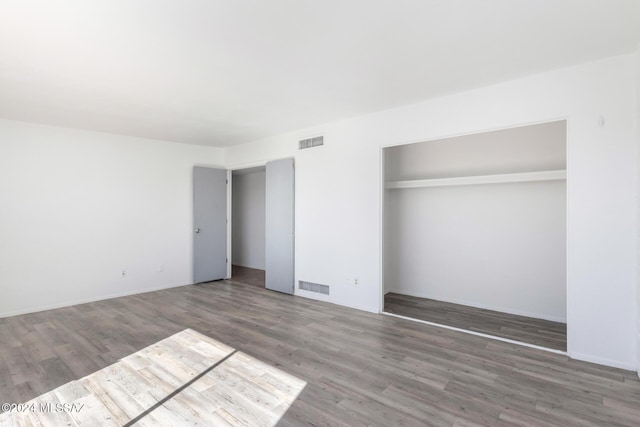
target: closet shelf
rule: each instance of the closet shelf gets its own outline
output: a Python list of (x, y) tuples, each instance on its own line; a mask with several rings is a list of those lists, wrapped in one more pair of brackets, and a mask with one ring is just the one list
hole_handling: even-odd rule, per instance
[(431, 179), (392, 181), (386, 183), (385, 188), (390, 189), (415, 188), (426, 187), (453, 186), (487, 184), (508, 183), (538, 181), (566, 180), (566, 170), (551, 170), (549, 171), (544, 171), (517, 173), (491, 175), (473, 176)]

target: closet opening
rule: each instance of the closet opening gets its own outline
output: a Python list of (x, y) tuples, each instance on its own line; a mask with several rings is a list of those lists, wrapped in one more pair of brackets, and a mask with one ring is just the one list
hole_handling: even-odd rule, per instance
[(383, 219), (384, 312), (423, 321), (560, 351), (566, 351), (566, 168), (567, 122), (563, 120), (514, 128), (383, 148), (384, 186)]
[(251, 168), (233, 170), (231, 176), (231, 184), (232, 188), (231, 195), (231, 228), (232, 232), (231, 247), (231, 280), (265, 288), (265, 199), (266, 189), (265, 185), (266, 171), (265, 165)]

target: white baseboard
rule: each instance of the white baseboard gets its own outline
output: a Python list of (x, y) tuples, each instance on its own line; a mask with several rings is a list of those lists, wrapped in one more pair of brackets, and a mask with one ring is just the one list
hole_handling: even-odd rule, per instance
[(151, 292), (190, 285), (193, 283), (182, 283), (180, 284), (176, 284), (157, 287), (146, 288), (130, 291), (80, 299), (76, 300), (69, 300), (53, 304), (23, 309), (0, 313), (0, 318), (16, 316), (61, 308), (88, 303), (122, 297), (141, 294)]
[(634, 372), (638, 372), (638, 367), (631, 363), (627, 363), (625, 362), (598, 357), (581, 353), (569, 352), (568, 356), (574, 359), (583, 361), (612, 367), (626, 370)]
[(567, 323), (566, 317), (561, 317), (529, 312), (511, 308), (481, 304), (474, 302), (465, 301), (434, 296), (392, 289), (385, 292), (385, 295), (390, 292), (396, 293), (413, 297), (431, 299), (444, 302), (468, 306), (483, 309), (495, 311), (522, 316), (545, 320), (561, 323)]

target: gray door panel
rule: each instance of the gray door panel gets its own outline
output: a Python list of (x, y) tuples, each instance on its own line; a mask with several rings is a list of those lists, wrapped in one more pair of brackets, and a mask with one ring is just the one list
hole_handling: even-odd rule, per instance
[(265, 226), (265, 254), (266, 278), (265, 287), (272, 290), (292, 294), (294, 287), (294, 164), (293, 159), (283, 159), (266, 163)]
[(193, 283), (199, 283), (226, 278), (227, 268), (227, 183), (227, 170), (202, 167), (193, 167), (193, 227)]

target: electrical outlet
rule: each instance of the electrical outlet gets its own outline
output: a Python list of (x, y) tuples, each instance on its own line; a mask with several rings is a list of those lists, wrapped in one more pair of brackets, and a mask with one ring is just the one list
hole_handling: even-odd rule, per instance
[(121, 277), (124, 278), (127, 276), (127, 270), (125, 269), (124, 268), (121, 272)]
[(359, 285), (359, 278), (357, 277), (356, 276), (353, 280), (353, 285), (356, 287), (360, 286)]
[(160, 264), (158, 271), (159, 273), (163, 273), (164, 271), (164, 264)]

